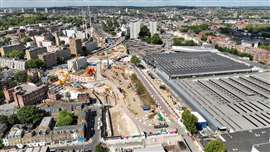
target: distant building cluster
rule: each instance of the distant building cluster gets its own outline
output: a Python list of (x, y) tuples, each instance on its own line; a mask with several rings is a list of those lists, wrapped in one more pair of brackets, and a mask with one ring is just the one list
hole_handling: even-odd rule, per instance
[(85, 120), (85, 114), (83, 113), (78, 115), (78, 123), (75, 125), (56, 127), (54, 118), (50, 117), (44, 117), (40, 123), (34, 130), (28, 131), (23, 128), (23, 125), (14, 125), (10, 130), (5, 138), (3, 138), (3, 144), (6, 146), (15, 146), (19, 148), (22, 148), (26, 146), (29, 147), (38, 147), (47, 146), (53, 144), (58, 145), (62, 145), (71, 144), (75, 142), (83, 142), (85, 139), (86, 134), (85, 133), (85, 129), (86, 125)]

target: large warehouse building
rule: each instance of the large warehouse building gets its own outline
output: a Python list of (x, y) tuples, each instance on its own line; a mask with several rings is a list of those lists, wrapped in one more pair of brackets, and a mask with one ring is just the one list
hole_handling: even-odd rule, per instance
[(165, 73), (170, 79), (188, 77), (194, 76), (213, 75), (233, 73), (249, 72), (252, 71), (252, 67), (244, 63), (239, 62), (224, 56), (220, 54), (208, 52), (179, 52), (175, 53), (171, 53), (153, 54), (144, 56), (144, 61), (148, 64), (152, 66)]
[(227, 151), (265, 151), (269, 149), (270, 145), (269, 141), (270, 115), (270, 73), (262, 69), (259, 69), (260, 72), (255, 72), (257, 68), (227, 57), (219, 53), (203, 52), (177, 52), (179, 53), (154, 54), (145, 56), (144, 61), (156, 69), (155, 71), (163, 81), (169, 85), (175, 95), (180, 97), (185, 104), (189, 106), (195, 111), (199, 112), (207, 121), (211, 129), (229, 130), (220, 136), (221, 140), (225, 142)]
[(211, 123), (216, 127), (225, 127), (232, 131), (236, 131), (270, 127), (270, 73), (254, 73), (252, 74), (246, 74), (232, 75), (213, 77), (209, 77), (189, 79), (185, 79), (177, 80), (177, 85), (181, 88), (191, 97), (192, 101), (189, 102), (199, 109), (204, 111), (201, 113), (207, 113), (208, 117), (212, 118), (217, 121)]

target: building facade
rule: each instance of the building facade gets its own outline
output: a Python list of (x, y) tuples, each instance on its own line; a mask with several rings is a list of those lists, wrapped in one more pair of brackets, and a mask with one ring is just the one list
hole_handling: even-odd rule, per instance
[(132, 23), (131, 21), (129, 25), (130, 31), (130, 39), (138, 39), (139, 35), (141, 22), (139, 21), (132, 21)]
[(86, 57), (78, 57), (67, 61), (68, 67), (69, 70), (73, 72), (76, 72), (83, 68), (85, 68), (87, 65), (87, 61)]
[(48, 98), (47, 97), (48, 87), (47, 85), (43, 85), (37, 86), (36, 85), (32, 83), (27, 83), (29, 84), (22, 84), (13, 88), (9, 89), (5, 89), (3, 90), (7, 101), (10, 102), (15, 101), (17, 107), (23, 107), (27, 105), (32, 105), (38, 103), (44, 99)]
[(2, 46), (0, 49), (0, 53), (3, 58), (8, 52), (15, 50), (22, 51), (24, 51), (24, 46), (20, 44), (13, 44), (15, 45), (10, 45)]
[(43, 53), (47, 52), (47, 48), (45, 47), (35, 47), (37, 48), (33, 48), (26, 50), (25, 54), (26, 52), (26, 56), (27, 60), (36, 59), (38, 58), (38, 55)]
[(150, 21), (149, 24), (149, 28), (151, 35), (153, 35), (157, 33), (157, 22), (155, 21)]
[(70, 45), (69, 43), (70, 49), (70, 53), (73, 55), (78, 56), (83, 55), (82, 44), (81, 39), (71, 38), (70, 39)]
[(26, 61), (24, 60), (17, 60), (9, 58), (0, 58), (0, 67), (6, 67), (10, 69), (23, 70), (27, 69), (26, 68)]

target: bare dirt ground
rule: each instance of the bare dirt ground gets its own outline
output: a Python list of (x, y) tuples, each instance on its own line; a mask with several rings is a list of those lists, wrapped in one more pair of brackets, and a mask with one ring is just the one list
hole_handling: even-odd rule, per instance
[(125, 137), (128, 136), (139, 135), (140, 133), (137, 127), (136, 126), (127, 114), (122, 110), (118, 107), (115, 107), (111, 108), (112, 119), (113, 125), (113, 131), (115, 136), (121, 136)]

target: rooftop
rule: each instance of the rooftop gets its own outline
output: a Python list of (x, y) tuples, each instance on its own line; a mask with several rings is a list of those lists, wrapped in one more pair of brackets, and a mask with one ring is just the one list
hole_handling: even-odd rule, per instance
[(238, 62), (234, 60), (216, 53), (206, 52), (176, 52), (178, 53), (173, 53), (153, 54), (145, 56), (144, 60), (149, 64), (163, 71), (169, 76), (172, 78), (177, 77), (185, 77), (205, 75), (215, 74), (234, 73), (251, 71), (252, 67), (246, 64)]
[(260, 152), (266, 152), (270, 150), (270, 143), (264, 143), (262, 144), (258, 144), (253, 146), (253, 148), (254, 148)]
[(18, 86), (15, 87), (15, 91), (21, 91), (25, 94), (28, 94), (33, 92), (37, 90), (42, 87), (44, 87), (44, 85), (38, 86), (32, 83), (25, 83), (23, 84), (22, 84)]
[(178, 85), (190, 98), (188, 102), (197, 110), (215, 127), (225, 127), (232, 131), (236, 131), (253, 129), (264, 128), (270, 127), (270, 88), (269, 71), (264, 73), (241, 74), (231, 75), (227, 75), (210, 77), (198, 78), (193, 78), (177, 80)]
[[(256, 145), (257, 148), (257, 144), (267, 143), (269, 142), (270, 132), (270, 128), (262, 128), (264, 129), (249, 130), (232, 133), (224, 134), (222, 134), (222, 136), (225, 140), (225, 144), (228, 152), (250, 152), (252, 148), (253, 145)], [(269, 148), (269, 144), (265, 146), (265, 148), (268, 146)], [(262, 149), (264, 146), (261, 146)], [(259, 144), (258, 147), (260, 147)], [(269, 151), (269, 150), (270, 149), (266, 150)]]
[(52, 120), (52, 117), (48, 116), (50, 117), (44, 117), (41, 122), (39, 126), (40, 127), (45, 128), (49, 128), (49, 126)]
[(134, 149), (134, 152), (165, 152), (164, 147), (163, 149), (162, 145), (157, 145), (155, 146), (151, 146), (140, 149)]

